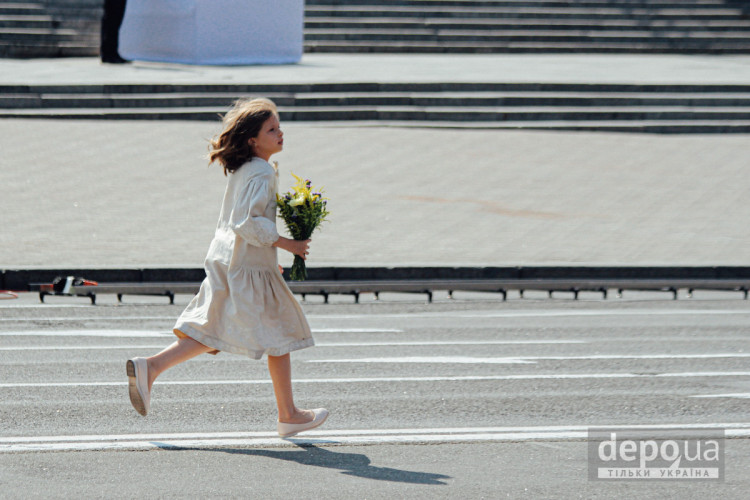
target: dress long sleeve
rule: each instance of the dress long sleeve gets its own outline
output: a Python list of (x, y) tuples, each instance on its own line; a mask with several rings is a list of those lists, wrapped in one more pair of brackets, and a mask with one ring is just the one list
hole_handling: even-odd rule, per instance
[(265, 209), (271, 201), (275, 202), (275, 194), (272, 189), (274, 185), (271, 179), (265, 176), (260, 176), (252, 179), (245, 185), (237, 198), (230, 217), (230, 227), (236, 234), (253, 246), (270, 247), (278, 240), (279, 236), (276, 226), (276, 222), (270, 220), (264, 216)]

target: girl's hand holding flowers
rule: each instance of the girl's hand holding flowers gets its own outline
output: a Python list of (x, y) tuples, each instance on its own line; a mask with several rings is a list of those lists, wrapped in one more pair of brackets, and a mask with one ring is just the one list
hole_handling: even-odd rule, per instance
[(300, 257), (305, 261), (309, 252), (309, 243), (311, 242), (311, 238), (306, 240), (290, 240), (290, 251), (295, 255)]
[(289, 252), (306, 260), (306, 257), (309, 252), (309, 244), (311, 239), (300, 241), (280, 236), (274, 246), (281, 248)]
[(277, 195), (277, 204), (280, 212), (279, 217), (283, 218), (291, 235), (294, 239), (278, 244), (296, 255), (291, 272), (291, 280), (302, 281), (308, 278), (305, 263), (306, 257), (309, 250), (310, 237), (315, 228), (323, 222), (329, 214), (326, 207), (327, 203), (326, 199), (322, 197), (322, 192), (315, 192), (309, 180), (304, 181), (292, 173), (297, 182), (293, 189), (282, 196)]

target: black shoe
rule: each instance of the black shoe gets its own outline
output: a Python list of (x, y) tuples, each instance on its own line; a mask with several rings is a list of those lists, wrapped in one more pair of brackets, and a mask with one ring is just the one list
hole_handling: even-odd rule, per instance
[(102, 56), (100, 60), (104, 63), (113, 64), (121, 64), (130, 63), (130, 61), (123, 58), (117, 54), (110, 56)]

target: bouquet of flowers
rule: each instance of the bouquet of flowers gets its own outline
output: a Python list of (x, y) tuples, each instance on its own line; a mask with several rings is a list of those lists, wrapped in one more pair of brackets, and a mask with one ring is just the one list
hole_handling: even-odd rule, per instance
[[(321, 192), (315, 192), (310, 180), (303, 180), (292, 173), (297, 182), (290, 191), (282, 196), (277, 194), (277, 205), (280, 212), (279, 217), (283, 219), (292, 238), (296, 240), (306, 240), (310, 238), (315, 228), (323, 222), (329, 214), (326, 207), (327, 203)], [(291, 279), (295, 281), (304, 281), (307, 277), (305, 260), (295, 254), (293, 265), (291, 269)]]

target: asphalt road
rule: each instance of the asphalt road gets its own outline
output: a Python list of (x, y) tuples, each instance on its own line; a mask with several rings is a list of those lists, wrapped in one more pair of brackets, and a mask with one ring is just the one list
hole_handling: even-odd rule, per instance
[[(172, 342), (170, 327), (190, 297), (179, 296), (175, 306), (164, 305), (165, 299), (127, 299), (121, 306), (102, 296), (97, 307), (82, 299), (53, 297), (43, 306), (31, 294), (0, 303), (0, 496), (8, 498), (132, 497), (387, 498), (745, 498), (750, 484), (750, 350), (750, 303), (737, 294), (697, 292), (693, 299), (669, 300), (670, 294), (627, 293), (623, 299), (600, 300), (594, 293), (576, 301), (562, 295), (551, 300), (532, 294), (503, 302), (491, 295), (465, 293), (426, 304), (416, 295), (384, 295), (379, 303), (365, 297), (359, 306), (346, 296), (325, 305), (312, 298), (305, 306), (318, 346), (292, 354), (296, 400), (302, 407), (327, 407), (332, 414), (321, 429), (284, 441), (275, 434), (275, 403), (265, 363), (227, 354), (198, 357), (165, 373), (153, 387), (151, 415), (141, 418), (129, 404), (124, 366), (127, 358), (152, 354)], [(724, 481), (594, 481), (588, 480), (587, 427), (637, 425), (672, 427), (711, 426), (727, 431)]]

